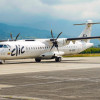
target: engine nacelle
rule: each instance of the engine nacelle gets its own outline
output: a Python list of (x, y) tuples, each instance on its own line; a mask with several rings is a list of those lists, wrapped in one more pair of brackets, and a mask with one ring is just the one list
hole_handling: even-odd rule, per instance
[(57, 39), (58, 45), (60, 47), (67, 45), (66, 44), (66, 38), (61, 38), (63, 39)]

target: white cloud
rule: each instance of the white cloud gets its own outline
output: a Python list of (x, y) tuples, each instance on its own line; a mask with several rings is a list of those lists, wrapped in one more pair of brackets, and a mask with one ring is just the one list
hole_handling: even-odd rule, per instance
[(100, 7), (100, 5), (99, 7), (100, 1), (98, 0), (94, 0), (96, 1), (88, 2), (74, 4), (70, 4), (56, 5), (53, 6), (54, 10), (53, 9), (53, 13), (54, 11), (53, 16), (56, 17), (64, 19), (73, 20), (88, 19), (100, 19), (100, 10), (99, 12)]
[(54, 18), (60, 19), (73, 20), (90, 19), (100, 19), (100, 10), (99, 10), (100, 8), (99, 3), (100, 5), (100, 0), (0, 0), (0, 20), (7, 20), (7, 19), (11, 21), (12, 19), (15, 20), (13, 19), (20, 20), (18, 19), (23, 20), (24, 20), (25, 17), (30, 16), (46, 16), (44, 17), (48, 16)]
[(95, 0), (39, 0), (42, 2), (49, 5), (53, 5), (64, 4), (76, 4), (78, 3), (91, 2)]

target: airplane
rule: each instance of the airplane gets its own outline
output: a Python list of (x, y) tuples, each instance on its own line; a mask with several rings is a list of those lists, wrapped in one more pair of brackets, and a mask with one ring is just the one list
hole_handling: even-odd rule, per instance
[(81, 52), (88, 48), (92, 47), (94, 44), (89, 41), (92, 39), (100, 39), (100, 36), (96, 36), (92, 37), (91, 36), (92, 25), (96, 24), (100, 24), (100, 23), (93, 23), (92, 20), (87, 20), (87, 22), (86, 23), (78, 24), (73, 24), (76, 25), (83, 25), (87, 26), (85, 28), (79, 36), (80, 37), (74, 38), (59, 38), (59, 37), (62, 33), (62, 32), (56, 37), (58, 38), (54, 38), (52, 30), (51, 29), (51, 34), (52, 38), (50, 39), (31, 39), (17, 40), (17, 37), (18, 39), (20, 33), (17, 35), (15, 39), (13, 39), (12, 34), (10, 34), (11, 38), (11, 40), (1, 40), (0, 43), (0, 63), (3, 64), (5, 63), (5, 60), (7, 60), (22, 59), (35, 58), (36, 63), (37, 62), (41, 62), (42, 59), (55, 59), (56, 62), (61, 62), (62, 58), (62, 56), (67, 55), (80, 53)]

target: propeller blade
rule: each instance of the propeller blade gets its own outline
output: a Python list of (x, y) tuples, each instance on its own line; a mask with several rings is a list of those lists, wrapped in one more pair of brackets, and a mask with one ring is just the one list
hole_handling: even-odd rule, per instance
[(58, 52), (59, 52), (59, 51), (58, 47), (56, 47)]
[(13, 40), (12, 33), (10, 33), (10, 36), (13, 42)]
[(59, 33), (59, 34), (56, 39), (57, 40), (62, 33), (63, 32)]
[(56, 39), (55, 40), (52, 32), (52, 29), (51, 32), (52, 39), (49, 40), (52, 41), (52, 45), (53, 44), (50, 50), (50, 51), (54, 48), (52, 47), (56, 47), (58, 52), (59, 52), (58, 47), (58, 41), (57, 40), (62, 33), (62, 32), (59, 33)]
[(52, 34), (52, 28), (51, 31), (51, 35), (54, 40), (53, 32)]
[(16, 41), (20, 34), (20, 33), (16, 36), (15, 41)]
[(58, 48), (58, 44), (57, 41), (53, 44), (55, 44), (55, 48), (56, 47), (58, 52), (59, 52)]
[(51, 51), (54, 46), (54, 44), (53, 44), (50, 50)]

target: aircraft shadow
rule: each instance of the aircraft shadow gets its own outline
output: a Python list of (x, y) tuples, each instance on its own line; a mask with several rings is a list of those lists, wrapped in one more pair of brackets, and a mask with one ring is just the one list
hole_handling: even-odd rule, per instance
[(46, 64), (49, 63), (47, 64), (53, 63), (55, 64), (58, 63), (66, 64), (64, 63), (68, 64), (72, 64), (70, 63), (77, 64), (100, 64), (99, 62), (88, 62), (82, 59), (77, 59), (79, 60), (62, 60), (61, 62), (49, 61), (51, 60), (47, 61), (42, 60), (41, 62), (29, 61), (30, 62), (26, 61), (28, 62), (23, 61), (19, 62), (10, 62), (8, 61), (4, 64), (22, 64), (31, 63), (38, 64), (38, 63), (42, 64)]

